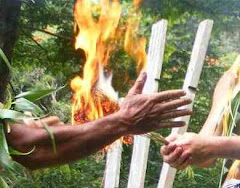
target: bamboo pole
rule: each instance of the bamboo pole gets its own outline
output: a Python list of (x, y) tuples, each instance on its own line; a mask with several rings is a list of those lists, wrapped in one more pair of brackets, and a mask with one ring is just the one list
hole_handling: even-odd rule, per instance
[[(154, 93), (158, 91), (158, 82), (155, 80), (160, 78), (160, 74), (161, 72), (164, 53), (165, 44), (167, 28), (167, 20), (162, 20), (152, 26), (152, 30), (149, 47), (148, 54), (147, 69), (147, 73), (148, 77), (144, 88), (143, 93), (147, 94)], [(129, 177), (128, 184), (128, 188), (144, 188), (144, 183), (147, 164), (148, 155), (150, 142), (149, 138), (138, 136), (134, 136), (134, 142), (132, 158)]]
[[(195, 40), (190, 61), (185, 79), (184, 83), (183, 88), (187, 93), (187, 97), (192, 99), (193, 100), (194, 100), (196, 93), (201, 73), (206, 54), (209, 42), (212, 29), (213, 25), (213, 21), (211, 20), (204, 20), (204, 21), (200, 23)], [(164, 163), (162, 169), (158, 185), (158, 188), (172, 188), (176, 173), (176, 169), (175, 168), (171, 168), (168, 164)], [(179, 128), (174, 128), (172, 129), (172, 133), (183, 134), (187, 131), (188, 125), (190, 118), (189, 116), (185, 117), (176, 118), (176, 121), (184, 121), (186, 122), (186, 126)], [(192, 108), (192, 103), (185, 108)]]

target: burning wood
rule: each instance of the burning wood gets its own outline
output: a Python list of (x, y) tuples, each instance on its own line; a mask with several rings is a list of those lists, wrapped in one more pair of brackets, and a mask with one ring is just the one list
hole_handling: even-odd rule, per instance
[[(99, 106), (100, 105), (102, 109), (102, 112), (103, 116), (106, 116), (111, 114), (119, 110), (119, 107), (118, 102), (106, 96), (101, 90), (94, 87), (91, 91), (91, 95), (93, 99), (93, 102), (95, 106)], [(88, 116), (89, 112), (90, 109), (88, 105), (84, 104), (84, 100), (81, 100), (82, 104), (82, 108), (79, 108), (74, 115), (74, 120), (75, 124), (81, 124), (86, 123), (92, 121)]]
[[(119, 107), (118, 102), (113, 99), (110, 98), (106, 95), (99, 89), (95, 87), (93, 87), (91, 91), (91, 95), (93, 98), (94, 104), (95, 106), (99, 106), (100, 105), (102, 109), (102, 112), (103, 116), (106, 116), (118, 111), (119, 109)], [(92, 121), (88, 116), (90, 108), (89, 107), (89, 106), (84, 104), (84, 100), (81, 100), (83, 108), (79, 108), (74, 115), (74, 124), (76, 124), (77, 125), (86, 123)], [(121, 138), (121, 139), (124, 144), (131, 145), (133, 142), (133, 137), (132, 135), (128, 135)]]
[[(138, 35), (138, 30), (141, 18), (141, 14), (137, 12), (141, 0), (133, 0), (133, 4), (127, 15), (125, 14), (124, 19), (120, 19), (123, 14), (122, 6), (119, 0), (101, 0), (97, 2), (94, 2), (90, 0), (75, 0), (74, 10), (75, 24), (75, 49), (81, 49), (85, 52), (86, 59), (83, 70), (82, 76), (76, 76), (71, 82), (71, 87), (73, 91), (72, 112), (72, 124), (82, 124), (97, 119), (115, 112), (119, 109), (118, 103), (104, 94), (105, 93), (109, 94), (113, 98), (110, 93), (115, 93), (110, 81), (105, 77), (104, 72), (109, 63), (110, 57), (120, 45), (125, 51), (129, 55), (136, 61), (136, 70), (140, 72), (141, 70), (145, 68), (146, 60), (146, 54), (145, 49), (146, 43), (146, 39)], [(128, 144), (132, 142), (132, 137), (123, 137), (122, 141)], [(104, 89), (104, 93), (100, 90), (96, 88)]]

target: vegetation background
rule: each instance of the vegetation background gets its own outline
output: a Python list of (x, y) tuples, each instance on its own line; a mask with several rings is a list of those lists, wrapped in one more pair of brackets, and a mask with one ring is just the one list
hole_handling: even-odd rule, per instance
[[(5, 9), (11, 8), (14, 20), (3, 20), (4, 16), (0, 17), (0, 24), (5, 23), (7, 30), (10, 26), (15, 37), (17, 29), (16, 25), (19, 21), (16, 43), (11, 54), (12, 45), (1, 46), (8, 36), (14, 44), (14, 36), (1, 35), (4, 28), (0, 26), (0, 45), (8, 56), (14, 68), (14, 73), (11, 81), (12, 93), (15, 94), (35, 88), (58, 87), (67, 84), (66, 88), (41, 101), (40, 104), (46, 113), (57, 114), (64, 122), (69, 122), (70, 114), (71, 92), (69, 86), (69, 81), (82, 70), (84, 60), (83, 53), (74, 51), (73, 46), (74, 39), (73, 34), (73, 10), (74, 0), (21, 0), (2, 0), (0, 4), (0, 15), (4, 14)], [(218, 79), (233, 62), (236, 56), (240, 51), (240, 0), (233, 0), (145, 0), (141, 7), (142, 15), (140, 30), (140, 34), (149, 38), (151, 26), (154, 22), (164, 18), (168, 20), (168, 33), (162, 74), (160, 82), (160, 90), (181, 88), (187, 68), (198, 24), (205, 19), (214, 19), (214, 26), (212, 36), (197, 95), (194, 105), (194, 114), (191, 119), (189, 131), (198, 132), (203, 124), (208, 114), (211, 104), (212, 93)], [(105, 157), (100, 158), (96, 155), (64, 166), (31, 172), (16, 164), (17, 172), (1, 171), (0, 174), (12, 188), (62, 188), (64, 187), (97, 188), (102, 187), (105, 162)], [(174, 188), (213, 188), (218, 186), (221, 168), (221, 160), (216, 165), (208, 169), (194, 168), (195, 176), (189, 179), (185, 171), (179, 171), (174, 184)], [(132, 60), (120, 50), (111, 59), (111, 66), (114, 70), (114, 88), (120, 92), (120, 96), (124, 96), (136, 77), (136, 71)], [(162, 159), (159, 153), (159, 146), (152, 142), (150, 150), (145, 187), (150, 188), (156, 187), (162, 164)], [(124, 146), (120, 186), (122, 188), (126, 187), (128, 178), (129, 166), (131, 158), (132, 146)], [(7, 81), (7, 71), (0, 59), (0, 78), (4, 77)], [(131, 0), (122, 0), (126, 12)], [(164, 135), (168, 135), (170, 131), (166, 129), (160, 132)], [(0, 91), (4, 87), (1, 82)], [(13, 23), (12, 27), (8, 23)]]

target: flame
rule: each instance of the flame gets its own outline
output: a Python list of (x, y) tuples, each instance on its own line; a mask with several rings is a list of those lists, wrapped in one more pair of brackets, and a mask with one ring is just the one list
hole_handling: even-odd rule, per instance
[(114, 112), (118, 110), (117, 95), (111, 84), (112, 73), (108, 66), (109, 60), (111, 56), (121, 43), (126, 53), (135, 58), (137, 70), (140, 71), (145, 68), (146, 58), (145, 45), (146, 47), (146, 39), (138, 36), (138, 31), (140, 20), (137, 10), (142, 0), (133, 0), (133, 8), (129, 12), (128, 18), (122, 21), (121, 17), (123, 10), (122, 6), (118, 0), (91, 0), (75, 0), (74, 12), (75, 22), (74, 28), (76, 36), (75, 49), (81, 49), (84, 51), (86, 59), (83, 70), (83, 76), (76, 76), (70, 83), (73, 92), (72, 109), (72, 124), (78, 124), (97, 119)]

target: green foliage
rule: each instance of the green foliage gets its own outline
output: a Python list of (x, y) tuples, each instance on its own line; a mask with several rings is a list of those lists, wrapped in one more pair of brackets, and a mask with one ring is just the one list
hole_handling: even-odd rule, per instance
[(41, 108), (39, 107), (35, 104), (28, 100), (24, 98), (19, 98), (15, 101), (14, 105), (14, 109), (17, 111), (26, 112), (24, 111), (32, 112), (37, 115), (39, 116), (39, 115), (43, 113)]
[[(49, 95), (55, 91), (57, 90), (53, 89), (50, 89), (48, 90), (34, 90), (26, 92), (20, 94), (15, 97), (16, 99), (20, 98), (24, 98), (31, 101), (36, 101), (48, 95)], [(24, 100), (21, 100), (22, 104), (24, 102), (26, 102), (26, 100), (22, 101)], [(18, 100), (19, 101), (15, 103), (17, 103), (21, 102)]]

